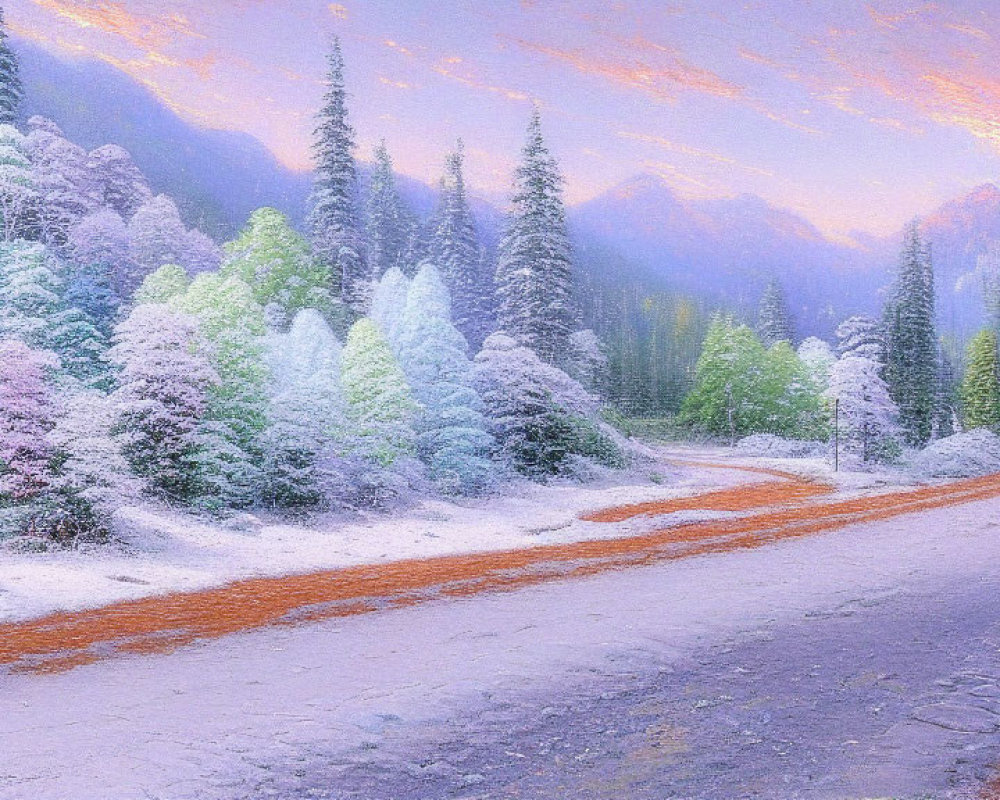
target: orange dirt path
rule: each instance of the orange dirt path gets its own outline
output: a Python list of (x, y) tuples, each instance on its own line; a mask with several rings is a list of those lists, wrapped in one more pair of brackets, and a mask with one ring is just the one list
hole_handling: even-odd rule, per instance
[[(0, 626), (0, 672), (57, 672), (118, 655), (169, 652), (192, 642), (270, 626), (296, 624), (409, 606), (441, 598), (469, 596), (490, 591), (507, 591), (551, 580), (589, 575), (666, 560), (746, 548), (894, 516), (1000, 496), (1000, 475), (869, 497), (821, 503), (804, 503), (808, 499), (831, 489), (783, 474), (787, 483), (758, 484), (708, 495), (711, 507), (738, 510), (768, 506), (763, 512), (735, 518), (686, 524), (630, 537), (538, 546), (523, 549), (419, 559), (347, 568), (302, 575), (250, 579), (203, 591), (151, 597), (88, 611), (60, 613), (36, 620)], [(610, 518), (627, 519), (638, 514), (663, 513), (679, 501), (669, 501), (654, 508), (648, 504), (606, 512)], [(737, 498), (740, 491), (747, 493), (742, 509)], [(700, 503), (686, 508), (706, 507)]]

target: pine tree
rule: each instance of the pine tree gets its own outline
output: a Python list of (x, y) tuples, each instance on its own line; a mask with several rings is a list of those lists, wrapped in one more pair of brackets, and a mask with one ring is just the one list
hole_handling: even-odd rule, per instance
[(218, 384), (219, 379), (205, 355), (197, 350), (198, 320), (162, 304), (138, 305), (116, 329), (116, 340), (110, 356), (120, 368), (118, 387), (112, 396), (118, 415), (116, 427), (125, 454), (136, 474), (146, 479), (153, 490), (164, 496), (175, 499), (190, 499), (198, 489), (198, 460), (201, 443), (199, 428), (208, 403), (208, 390)]
[(354, 132), (347, 118), (347, 94), (344, 81), (344, 64), (339, 41), (335, 39), (329, 58), (328, 88), (320, 114), (314, 147), (317, 174), (311, 199), (310, 226), (314, 254), (330, 275), (332, 292), (359, 315), (366, 312), (372, 276), (366, 261), (357, 207), (357, 176), (353, 150), (355, 145)]
[(342, 380), (347, 407), (348, 419), (353, 423), (359, 454), (385, 468), (391, 467), (399, 458), (415, 453), (415, 433), (412, 427), (414, 416), (418, 409), (405, 375), (391, 349), (388, 341), (373, 321), (364, 317), (351, 328), (342, 355)]
[(0, 336), (17, 337), (33, 348), (48, 350), (59, 356), (64, 374), (91, 386), (101, 386), (108, 377), (104, 357), (108, 343), (95, 324), (78, 308), (68, 303), (66, 287), (59, 276), (63, 269), (42, 244), (17, 241), (0, 246), (0, 306), (3, 310), (0, 320)]
[(5, 241), (9, 242), (18, 239), (38, 239), (38, 225), (39, 195), (33, 179), (27, 140), (16, 128), (8, 124), (0, 124), (0, 227), (0, 233)]
[(937, 342), (934, 326), (934, 284), (930, 248), (921, 238), (918, 223), (914, 222), (908, 227), (891, 296), (885, 307), (885, 326), (887, 342), (887, 358), (885, 378), (893, 398), (899, 408), (904, 440), (910, 446), (918, 447), (926, 444), (932, 435), (935, 397)]
[(1000, 363), (998, 363), (998, 343), (996, 333), (991, 330), (982, 330), (970, 341), (967, 351), (967, 366), (961, 389), (965, 424), (967, 428), (1000, 428)]
[(562, 177), (543, 140), (537, 108), (532, 115), (521, 164), (517, 171), (512, 209), (501, 245), (497, 273), (497, 284), (500, 302), (498, 314), (499, 328), (519, 342), (536, 351), (543, 360), (554, 364), (569, 352), (569, 338), (575, 327), (577, 314), (573, 296), (571, 256), (562, 197)]
[(201, 440), (200, 460), (201, 502), (211, 508), (219, 503), (232, 507), (247, 507), (257, 499), (262, 480), (260, 468), (261, 436), (267, 425), (267, 391), (268, 373), (264, 351), (265, 324), (263, 311), (255, 301), (249, 287), (236, 277), (226, 277), (216, 273), (203, 273), (192, 282), (185, 295), (177, 300), (177, 305), (186, 312), (194, 315), (199, 323), (199, 344), (218, 376), (218, 383), (209, 389), (207, 406), (199, 428)]
[(482, 400), (471, 384), (471, 364), (466, 340), (450, 321), (450, 297), (437, 269), (426, 263), (416, 275), (410, 287), (399, 334), (398, 358), (416, 397), (421, 406), (416, 418), (417, 453), (429, 468), (431, 477), (446, 491), (461, 493), (476, 491), (488, 485), (495, 471), (488, 457), (495, 443), (486, 429)]
[(765, 347), (770, 347), (779, 342), (783, 341), (793, 344), (794, 338), (791, 317), (783, 290), (777, 280), (771, 280), (768, 284), (760, 302), (758, 317), (757, 333)]
[(397, 347), (399, 334), (410, 288), (410, 281), (399, 268), (392, 268), (384, 274), (374, 290), (370, 317), (378, 326), (393, 348)]
[[(54, 365), (51, 355), (32, 349), (17, 339), (0, 339), (0, 507), (18, 504), (36, 497), (47, 487), (51, 478), (50, 468), (51, 448), (47, 437), (55, 422), (55, 409), (46, 374)], [(0, 514), (0, 537), (6, 532), (9, 522)]]
[(374, 162), (367, 205), (368, 251), (372, 278), (377, 281), (390, 269), (394, 267), (402, 269), (406, 266), (403, 261), (415, 221), (406, 209), (396, 188), (392, 161), (383, 139), (374, 151)]
[(290, 317), (302, 309), (313, 308), (327, 314), (332, 306), (329, 271), (325, 265), (313, 258), (306, 240), (293, 230), (287, 218), (277, 210), (270, 208), (260, 208), (252, 214), (246, 226), (236, 239), (225, 246), (226, 257), (222, 270), (225, 275), (237, 276), (252, 288), (256, 300), (263, 308), (275, 303)]
[(460, 140), (456, 149), (446, 160), (445, 173), (441, 183), (441, 195), (430, 250), (430, 258), (440, 269), (446, 284), (451, 292), (454, 324), (465, 337), (473, 349), (478, 349), (493, 327), (493, 309), (494, 281), (492, 275), (483, 274), (482, 263), (484, 259), (466, 192), (464, 176), (464, 149)]
[(18, 121), (21, 103), (23, 96), (23, 88), (19, 73), (19, 63), (17, 57), (10, 47), (3, 9), (0, 7), (0, 124), (14, 125)]

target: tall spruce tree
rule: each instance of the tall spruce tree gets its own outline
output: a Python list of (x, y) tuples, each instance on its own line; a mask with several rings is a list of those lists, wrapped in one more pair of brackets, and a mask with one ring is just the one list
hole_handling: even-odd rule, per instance
[(355, 133), (348, 120), (347, 95), (344, 79), (344, 64), (339, 41), (335, 39), (329, 58), (328, 88), (315, 133), (314, 152), (316, 171), (309, 218), (314, 254), (331, 275), (332, 289), (351, 309), (360, 314), (366, 310), (371, 279), (364, 252), (362, 230), (358, 215), (357, 174), (353, 152), (355, 145)]
[(983, 330), (972, 339), (967, 348), (967, 366), (961, 389), (965, 423), (968, 428), (979, 428), (983, 427), (996, 429), (1000, 424), (1000, 363), (998, 363), (998, 343), (996, 333), (991, 330)]
[(555, 363), (569, 352), (569, 338), (574, 329), (577, 315), (573, 295), (571, 254), (562, 195), (563, 178), (543, 139), (538, 109), (532, 113), (520, 166), (517, 171), (511, 212), (501, 244), (497, 272), (499, 301), (498, 318), (499, 328), (520, 343), (532, 349), (546, 362)]
[(782, 341), (792, 344), (794, 335), (791, 317), (783, 290), (777, 280), (771, 280), (767, 286), (761, 300), (758, 313), (757, 333), (765, 347), (770, 347)]
[(930, 247), (921, 237), (918, 224), (915, 220), (908, 226), (891, 295), (884, 309), (887, 357), (885, 375), (893, 399), (899, 408), (899, 419), (905, 443), (916, 448), (925, 444), (933, 433), (937, 369), (937, 340), (934, 323), (934, 283)]
[(415, 223), (405, 207), (396, 187), (392, 160), (383, 139), (374, 150), (374, 163), (367, 205), (369, 260), (373, 279), (378, 279), (393, 267), (405, 268), (402, 261), (408, 249), (412, 230)]
[(452, 296), (453, 323), (477, 351), (493, 327), (493, 278), (484, 274), (481, 266), (483, 257), (474, 221), (467, 197), (464, 176), (464, 146), (459, 140), (456, 150), (447, 157), (444, 176), (441, 182), (441, 195), (431, 247), (431, 258), (439, 268)]
[(19, 63), (16, 54), (11, 50), (8, 37), (6, 24), (2, 7), (0, 7), (0, 124), (7, 124), (14, 125), (18, 120), (21, 102), (23, 97), (23, 87), (19, 73)]

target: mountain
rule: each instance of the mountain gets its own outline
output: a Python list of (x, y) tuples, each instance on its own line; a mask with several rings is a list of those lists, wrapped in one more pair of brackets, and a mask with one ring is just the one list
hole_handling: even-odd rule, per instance
[(651, 286), (700, 295), (751, 317), (768, 280), (778, 279), (790, 299), (800, 335), (829, 335), (837, 321), (850, 313), (875, 310), (878, 290), (886, 275), (874, 266), (871, 249), (830, 243), (814, 226), (795, 214), (774, 207), (754, 195), (704, 200), (683, 200), (658, 176), (640, 175), (571, 210), (569, 217), (583, 268), (593, 274), (611, 274), (606, 263), (620, 253), (616, 268), (626, 273), (615, 277), (641, 281)]

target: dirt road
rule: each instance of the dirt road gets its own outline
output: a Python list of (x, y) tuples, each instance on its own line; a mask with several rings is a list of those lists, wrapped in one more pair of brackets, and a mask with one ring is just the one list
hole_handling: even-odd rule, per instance
[(779, 540), (810, 535), (850, 525), (1000, 496), (1000, 475), (868, 497), (820, 502), (832, 488), (784, 473), (758, 469), (778, 479), (699, 496), (598, 511), (584, 518), (598, 524), (616, 524), (641, 515), (650, 516), (695, 509), (746, 513), (736, 518), (684, 524), (637, 536), (601, 539), (507, 551), (403, 561), (302, 575), (248, 580), (211, 590), (149, 598), (84, 612), (59, 614), (26, 623), (0, 626), (0, 669), (12, 672), (57, 672), (118, 655), (169, 652), (193, 642), (274, 625), (292, 625), (416, 605), (432, 600), (512, 590), (535, 584), (698, 555), (757, 547)]

